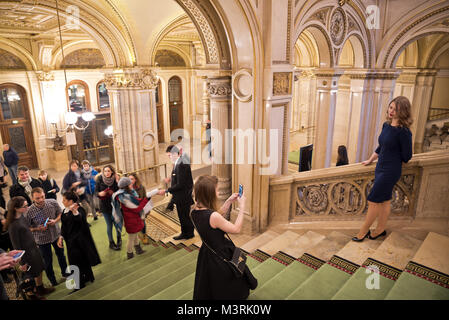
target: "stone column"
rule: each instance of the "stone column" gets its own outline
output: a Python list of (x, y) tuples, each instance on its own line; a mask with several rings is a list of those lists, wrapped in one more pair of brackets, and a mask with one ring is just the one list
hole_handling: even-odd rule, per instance
[(207, 78), (207, 76), (200, 77), (203, 79), (203, 89), (202, 102), (203, 110), (202, 114), (203, 118), (203, 123), (206, 123), (207, 119), (208, 121), (210, 117), (210, 105), (209, 88), (209, 84)]
[[(158, 164), (158, 143), (155, 92), (158, 80), (153, 69), (135, 67), (131, 69), (108, 71), (105, 74), (105, 82), (109, 93), (111, 109), (111, 119), (113, 127), (113, 132), (115, 159), (116, 166), (118, 170), (124, 173), (147, 168)], [(153, 185), (159, 182), (159, 170), (146, 170), (139, 173), (145, 185), (148, 186)]]
[(332, 148), (334, 128), (336, 104), (337, 100), (338, 81), (339, 77), (343, 74), (343, 70), (329, 69), (317, 69), (315, 72), (317, 86), (315, 102), (315, 123), (316, 133), (314, 141), (314, 148), (312, 158), (312, 169), (317, 169), (329, 167), (331, 162)]
[(433, 87), (435, 82), (436, 73), (436, 69), (424, 69), (417, 74), (415, 87), (412, 104), (412, 116), (414, 120), (411, 129), (413, 134), (414, 148), (414, 153), (423, 153), (423, 145), (426, 123), (427, 125), (428, 114), (431, 104)]
[(229, 138), (226, 137), (226, 129), (231, 129), (231, 96), (232, 92), (231, 83), (231, 77), (226, 76), (224, 77), (209, 78), (210, 109), (210, 113), (212, 141), (212, 175), (218, 176), (218, 187), (219, 193), (218, 200), (220, 205), (231, 195), (232, 159), (232, 144)]
[(392, 98), (396, 80), (401, 71), (396, 69), (386, 70), (368, 70), (365, 76), (364, 91), (362, 99), (362, 109), (360, 119), (360, 128), (358, 138), (356, 161), (359, 162), (368, 159), (377, 147), (378, 143), (378, 137), (381, 131), (383, 123), (386, 119), (386, 112), (388, 108), (388, 104)]

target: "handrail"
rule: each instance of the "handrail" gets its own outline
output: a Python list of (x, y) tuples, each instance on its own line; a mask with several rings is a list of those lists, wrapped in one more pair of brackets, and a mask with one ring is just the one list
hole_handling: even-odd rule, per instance
[(165, 168), (165, 175), (167, 178), (167, 163), (161, 163), (163, 164), (159, 164), (153, 165), (149, 167), (144, 168), (131, 171), (123, 173), (123, 171), (121, 170), (117, 170), (117, 172), (121, 175), (128, 175), (132, 173), (137, 173), (150, 170), (153, 170), (160, 167), (164, 166)]

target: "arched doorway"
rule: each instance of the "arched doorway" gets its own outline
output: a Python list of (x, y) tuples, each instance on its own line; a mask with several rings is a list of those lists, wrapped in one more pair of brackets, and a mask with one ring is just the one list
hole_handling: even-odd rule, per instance
[(184, 129), (183, 122), (183, 110), (182, 87), (182, 81), (178, 76), (174, 76), (169, 80), (168, 85), (169, 111), (170, 119), (170, 131), (172, 132), (177, 129)]
[(3, 144), (9, 144), (18, 153), (19, 159), (19, 165), (24, 165), (30, 168), (37, 168), (37, 161), (33, 137), (26, 93), (24, 88), (16, 84), (8, 83), (0, 85), (0, 101), (1, 105), (0, 114), (0, 128)]

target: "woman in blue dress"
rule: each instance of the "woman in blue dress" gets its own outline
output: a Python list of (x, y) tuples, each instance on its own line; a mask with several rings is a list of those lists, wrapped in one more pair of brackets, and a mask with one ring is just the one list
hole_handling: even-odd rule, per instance
[[(374, 160), (378, 159), (375, 171), (375, 177), (373, 186), (368, 196), (368, 210), (364, 224), (357, 235), (352, 240), (357, 242), (362, 241), (367, 237), (373, 240), (386, 235), (386, 225), (391, 209), (391, 201), (393, 188), (400, 178), (402, 170), (402, 162), (406, 163), (412, 158), (412, 134), (409, 128), (413, 121), (411, 117), (411, 105), (408, 99), (403, 96), (398, 96), (391, 101), (387, 112), (387, 120), (383, 125), (382, 131), (379, 137), (379, 146), (367, 161), (362, 162), (364, 166), (371, 164)], [(378, 220), (376, 229), (370, 233), (370, 227), (376, 219)]]

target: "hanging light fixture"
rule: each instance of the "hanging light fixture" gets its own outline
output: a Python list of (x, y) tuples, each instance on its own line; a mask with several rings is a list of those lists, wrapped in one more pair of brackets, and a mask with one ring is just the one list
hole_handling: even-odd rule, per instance
[[(74, 136), (73, 128), (83, 131), (86, 130), (92, 120), (95, 119), (95, 115), (92, 112), (88, 111), (83, 112), (81, 115), (71, 110), (69, 104), (67, 107), (67, 112), (64, 117), (66, 122), (67, 126), (63, 131), (67, 131), (67, 133), (72, 132), (72, 135)], [(58, 28), (61, 48), (62, 62), (65, 59), (63, 46), (61, 26), (59, 12), (58, 4), (58, 0), (55, 0), (56, 4), (56, 9), (58, 24)], [(63, 67), (65, 82), (65, 90), (69, 90), (68, 85), (66, 71), (64, 64)], [(87, 125), (80, 125), (82, 126), (77, 125), (78, 119), (80, 116), (84, 121)]]

